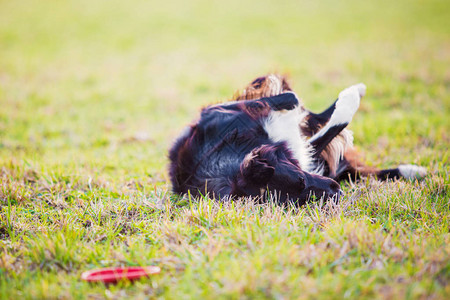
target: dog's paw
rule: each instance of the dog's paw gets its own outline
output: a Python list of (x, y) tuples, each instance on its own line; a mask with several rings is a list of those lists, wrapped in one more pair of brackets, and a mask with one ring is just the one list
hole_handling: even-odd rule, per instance
[(365, 94), (365, 89), (366, 89), (365, 85), (361, 83), (361, 84), (354, 85), (345, 89), (339, 93), (339, 97), (336, 103), (336, 107), (335, 114), (337, 115), (341, 115), (339, 119), (344, 119), (348, 120), (348, 124), (350, 122), (353, 116), (359, 108), (361, 96)]
[(407, 179), (415, 179), (415, 178), (419, 179), (425, 177), (427, 174), (427, 169), (424, 167), (417, 166), (417, 165), (408, 164), (406, 165), (402, 165), (398, 166), (399, 171), (402, 176)]
[(356, 91), (361, 99), (366, 93), (366, 85), (363, 83), (359, 83), (354, 85), (353, 85), (343, 90), (339, 93), (339, 98), (344, 97), (344, 96), (350, 94), (354, 94)]
[(357, 91), (360, 97), (360, 98), (366, 95), (366, 85), (363, 83), (358, 83), (347, 88), (340, 92), (339, 97), (346, 95), (344, 94), (352, 93), (356, 91)]
[(365, 84), (363, 83), (359, 83), (357, 84), (352, 86), (352, 87), (357, 89), (361, 98), (365, 96), (366, 92), (366, 88), (367, 89)]

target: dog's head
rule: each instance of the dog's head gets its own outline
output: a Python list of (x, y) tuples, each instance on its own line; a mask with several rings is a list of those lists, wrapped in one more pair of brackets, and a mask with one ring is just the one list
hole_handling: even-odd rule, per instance
[(338, 183), (329, 178), (304, 172), (298, 167), (298, 163), (295, 159), (291, 158), (290, 153), (284, 143), (274, 145), (265, 145), (255, 149), (245, 157), (241, 165), (239, 174), (237, 178), (235, 193), (244, 196), (264, 195), (268, 192), (279, 201), (282, 202), (289, 200), (296, 202), (300, 205), (304, 203), (313, 197), (338, 200), (342, 192)]

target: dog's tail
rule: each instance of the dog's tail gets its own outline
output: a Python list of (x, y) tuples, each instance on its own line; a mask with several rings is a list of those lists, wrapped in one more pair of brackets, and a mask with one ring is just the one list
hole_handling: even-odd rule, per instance
[(380, 180), (384, 180), (404, 178), (409, 179), (419, 179), (426, 176), (427, 172), (426, 168), (410, 164), (404, 165), (400, 165), (396, 168), (388, 169), (381, 169), (369, 166), (362, 162), (362, 160), (359, 154), (354, 147), (350, 147), (345, 152), (343, 160), (340, 162), (334, 179), (337, 181), (346, 180), (355, 180), (361, 177), (375, 177)]

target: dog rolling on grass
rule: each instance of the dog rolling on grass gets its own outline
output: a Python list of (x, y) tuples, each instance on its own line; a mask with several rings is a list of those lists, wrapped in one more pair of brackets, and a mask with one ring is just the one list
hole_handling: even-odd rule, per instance
[(290, 200), (301, 206), (312, 197), (338, 200), (341, 193), (339, 181), (351, 178), (357, 179), (361, 176), (375, 176), (380, 180), (407, 178), (419, 178), (426, 174), (426, 169), (413, 165), (401, 165), (396, 168), (382, 170), (366, 166), (359, 161), (353, 146), (353, 135), (347, 128), (359, 106), (360, 100), (365, 94), (366, 88), (364, 84), (357, 84), (343, 90), (333, 104), (319, 115), (306, 110), (291, 89), (285, 77), (272, 74), (256, 79), (235, 97), (235, 101), (207, 107), (202, 110), (200, 118), (195, 124), (188, 127), (176, 141), (169, 153), (170, 163), (170, 175), (174, 192), (180, 194), (189, 193), (194, 196), (206, 195), (222, 198), (258, 197), (264, 201), (273, 196), (280, 204)]

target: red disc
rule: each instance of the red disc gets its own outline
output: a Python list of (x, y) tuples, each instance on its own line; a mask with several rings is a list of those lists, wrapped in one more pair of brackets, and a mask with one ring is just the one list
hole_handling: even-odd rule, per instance
[(82, 279), (89, 282), (115, 283), (121, 280), (127, 280), (131, 281), (136, 280), (142, 277), (146, 277), (150, 275), (160, 273), (160, 268), (156, 266), (148, 266), (146, 267), (126, 267), (106, 268), (93, 270), (84, 272), (81, 276)]

